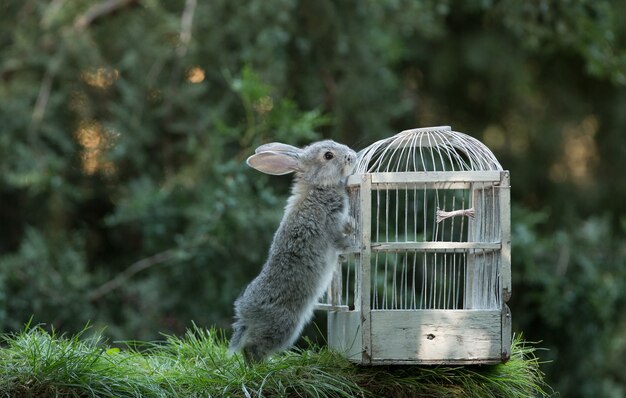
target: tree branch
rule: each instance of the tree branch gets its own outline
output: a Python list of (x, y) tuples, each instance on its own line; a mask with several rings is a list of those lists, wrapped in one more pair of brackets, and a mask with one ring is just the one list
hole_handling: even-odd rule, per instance
[(191, 40), (192, 36), (192, 32), (193, 18), (197, 4), (197, 0), (186, 0), (185, 7), (181, 19), (181, 32), (180, 36), (181, 46), (177, 50), (177, 55), (182, 58), (186, 54), (188, 46)]
[(32, 143), (43, 118), (47, 107), (55, 72), (52, 68), (48, 67), (43, 78), (35, 105), (33, 110), (30, 127), (29, 128), (29, 137)]
[(155, 265), (160, 264), (169, 260), (173, 257), (178, 249), (168, 249), (168, 250), (140, 260), (136, 262), (119, 274), (93, 291), (89, 295), (89, 300), (93, 302), (98, 300), (112, 291), (121, 287), (125, 282), (127, 280), (136, 274), (146, 269)]
[(103, 16), (108, 15), (116, 11), (137, 1), (138, 0), (107, 0), (94, 5), (88, 9), (85, 13), (76, 18), (74, 22), (74, 26), (78, 31), (83, 30), (93, 23), (97, 19)]
[[(140, 260), (134, 263), (110, 280), (106, 282), (90, 293), (88, 297), (90, 301), (94, 302), (113, 291), (119, 288), (129, 279), (136, 274), (146, 269), (170, 260), (181, 250), (186, 250), (202, 244), (208, 240), (210, 236), (204, 235), (199, 235), (186, 245), (172, 248)], [(221, 213), (215, 218), (219, 219)]]

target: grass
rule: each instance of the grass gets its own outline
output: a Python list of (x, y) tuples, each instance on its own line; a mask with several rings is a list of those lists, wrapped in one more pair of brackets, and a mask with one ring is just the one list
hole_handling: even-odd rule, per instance
[(534, 354), (535, 348), (518, 338), (514, 341), (511, 360), (505, 364), (477, 367), (448, 366), (360, 367), (352, 364), (337, 353), (322, 347), (311, 346), (306, 349), (292, 350), (252, 367), (246, 367), (240, 355), (228, 356), (227, 341), (220, 331), (202, 329), (194, 326), (184, 337), (166, 336), (165, 341), (152, 343), (129, 343), (122, 349), (112, 347), (98, 335), (90, 336), (83, 332), (71, 337), (47, 331), (40, 327), (26, 327), (22, 333), (1, 335), (0, 356), (0, 397), (285, 397), (429, 397), (548, 397), (550, 389), (543, 380), (538, 361)]

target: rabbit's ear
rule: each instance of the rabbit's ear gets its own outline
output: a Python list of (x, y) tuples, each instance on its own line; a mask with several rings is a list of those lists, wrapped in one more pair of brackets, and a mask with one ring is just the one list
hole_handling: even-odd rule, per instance
[(296, 171), (298, 164), (297, 158), (283, 153), (279, 153), (271, 151), (263, 151), (249, 157), (246, 162), (249, 166), (263, 173), (274, 175), (284, 175)]
[(267, 151), (273, 152), (284, 153), (294, 155), (301, 153), (301, 149), (291, 145), (275, 142), (269, 143), (259, 146), (255, 151), (256, 154), (263, 152), (269, 152)]

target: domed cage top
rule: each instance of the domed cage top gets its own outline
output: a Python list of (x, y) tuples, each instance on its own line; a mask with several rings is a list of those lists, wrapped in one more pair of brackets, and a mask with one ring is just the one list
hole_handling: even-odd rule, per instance
[(448, 126), (423, 128), (402, 131), (395, 136), (378, 141), (359, 152), (354, 174), (390, 172), (409, 172), (464, 171), (501, 171), (502, 167), (493, 154), (486, 146), (476, 139), (470, 136), (450, 130)]
[(364, 364), (436, 364), (497, 363), (509, 358), (511, 339), (511, 315), (506, 303), (510, 297), (510, 216), (509, 175), (486, 146), (474, 138), (445, 127), (432, 127), (404, 131), (392, 137), (379, 141), (360, 151), (354, 173), (348, 180), (352, 248), (343, 254), (325, 302), (319, 306), (328, 310), (328, 340), (331, 347), (341, 350), (353, 361)]

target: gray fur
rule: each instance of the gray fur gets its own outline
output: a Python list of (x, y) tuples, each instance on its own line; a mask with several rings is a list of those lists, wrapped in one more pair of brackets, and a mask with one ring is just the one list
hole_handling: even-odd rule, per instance
[[(282, 221), (274, 236), (267, 260), (260, 273), (247, 287), (244, 292), (235, 302), (236, 321), (233, 325), (234, 332), (230, 345), (231, 351), (242, 350), (247, 362), (261, 361), (271, 354), (288, 348), (297, 340), (303, 328), (311, 319), (316, 302), (326, 289), (333, 275), (339, 252), (346, 249), (349, 244), (344, 233), (348, 220), (348, 205), (345, 184), (346, 176), (352, 172), (357, 154), (346, 146), (326, 139), (301, 149), (277, 143), (262, 145), (248, 160), (248, 165), (267, 174), (282, 174), (295, 171), (295, 179)], [(335, 156), (330, 161), (323, 157), (329, 151)]]

